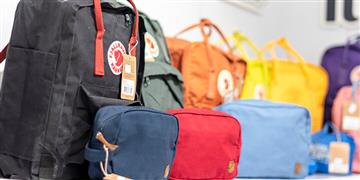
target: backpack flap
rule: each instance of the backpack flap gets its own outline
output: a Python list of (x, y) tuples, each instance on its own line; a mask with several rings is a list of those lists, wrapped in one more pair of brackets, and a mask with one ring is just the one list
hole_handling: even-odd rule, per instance
[(142, 99), (145, 106), (150, 107), (161, 110), (174, 109), (183, 107), (183, 101), (182, 86), (183, 80), (182, 76), (179, 71), (174, 68), (170, 65), (164, 63), (158, 62), (146, 62), (144, 83), (142, 91)]

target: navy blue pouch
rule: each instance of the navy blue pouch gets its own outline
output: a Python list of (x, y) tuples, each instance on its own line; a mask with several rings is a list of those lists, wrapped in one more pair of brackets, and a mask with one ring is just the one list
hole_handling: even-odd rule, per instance
[(89, 162), (89, 175), (91, 179), (102, 179), (106, 176), (124, 177), (134, 179), (142, 179), (153, 180), (167, 179), (170, 172), (175, 152), (178, 135), (178, 122), (175, 116), (162, 112), (148, 108), (137, 106), (133, 107), (127, 106), (108, 106), (100, 109), (96, 115), (91, 138), (85, 149), (85, 157)]

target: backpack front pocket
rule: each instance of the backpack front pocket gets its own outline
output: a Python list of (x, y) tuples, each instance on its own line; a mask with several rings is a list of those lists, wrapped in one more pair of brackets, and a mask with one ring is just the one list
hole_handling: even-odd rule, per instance
[(174, 68), (167, 64), (158, 62), (150, 62), (146, 63), (145, 70), (145, 78), (142, 91), (142, 98), (143, 104), (147, 107), (149, 107), (160, 110), (164, 110), (181, 108), (183, 107), (183, 103), (182, 84), (183, 82), (181, 74)]
[[(51, 97), (52, 87), (55, 76), (56, 69), (57, 55), (52, 53), (37, 50), (14, 47), (10, 47), (8, 53), (1, 93), (0, 98), (0, 122), (1, 120), (0, 130), (9, 136), (5, 137), (0, 137), (0, 142), (4, 143), (0, 147), (0, 151), (31, 161), (39, 158), (32, 152), (38, 152), (40, 137), (44, 130), (48, 114)], [(23, 132), (21, 133), (12, 133), (14, 132)]]

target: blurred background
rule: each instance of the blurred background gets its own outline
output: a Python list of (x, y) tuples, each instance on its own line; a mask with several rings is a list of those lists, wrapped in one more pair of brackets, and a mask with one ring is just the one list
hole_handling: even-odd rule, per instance
[[(200, 18), (208, 18), (220, 26), (227, 35), (231, 35), (234, 30), (238, 30), (251, 38), (260, 49), (266, 42), (284, 35), (302, 55), (310, 62), (318, 64), (326, 48), (339, 44), (344, 44), (347, 37), (356, 34), (360, 34), (360, 0), (352, 0), (352, 12), (350, 12), (354, 18), (350, 21), (344, 17), (344, 5), (345, 0), (134, 0), (139, 9), (147, 14), (151, 17), (159, 20), (167, 36), (171, 36), (190, 24), (197, 23)], [(19, 0), (0, 0), (0, 48), (4, 47), (9, 40), (16, 6)], [(327, 21), (327, 10), (329, 1), (336, 1), (334, 20)], [(196, 31), (190, 33), (184, 34), (185, 39), (186, 37), (194, 39), (201, 37)], [(4, 64), (0, 64), (0, 71), (4, 69)], [(117, 0), (120, 2), (127, 2), (124, 0)]]

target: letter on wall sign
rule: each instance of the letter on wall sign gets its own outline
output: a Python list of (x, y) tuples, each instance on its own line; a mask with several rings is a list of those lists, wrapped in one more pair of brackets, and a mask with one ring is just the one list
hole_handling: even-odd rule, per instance
[(326, 12), (326, 20), (329, 21), (335, 21), (336, 11), (336, 7), (335, 2), (336, 4), (335, 0), (329, 0), (327, 1)]
[(325, 16), (325, 20), (329, 25), (329, 23), (334, 24), (344, 25), (348, 27), (351, 27), (358, 28), (360, 21), (358, 16), (360, 15), (360, 1), (355, 0), (327, 0), (325, 9), (326, 11)]
[(345, 20), (352, 22), (352, 21), (356, 21), (359, 19), (356, 17), (354, 17), (353, 12), (353, 8), (354, 10), (353, 6), (354, 6), (353, 0), (345, 0), (344, 3), (344, 16)]

